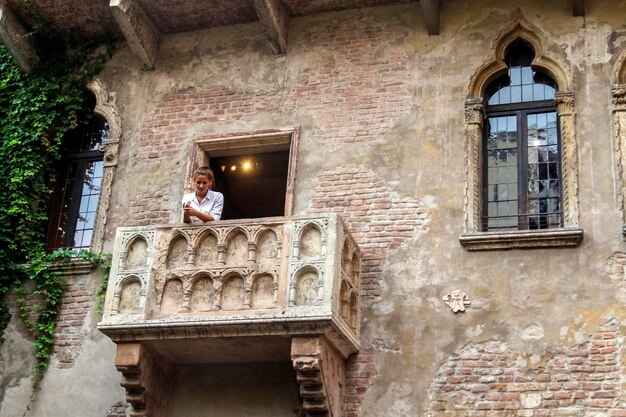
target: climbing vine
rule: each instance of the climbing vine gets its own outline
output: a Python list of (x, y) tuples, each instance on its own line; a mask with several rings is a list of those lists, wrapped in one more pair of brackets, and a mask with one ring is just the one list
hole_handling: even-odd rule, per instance
[[(98, 263), (104, 261), (96, 256), (64, 249), (50, 255), (44, 251), (44, 228), (47, 220), (46, 205), (50, 193), (49, 184), (54, 178), (53, 164), (59, 157), (59, 148), (62, 137), (77, 125), (77, 120), (93, 110), (85, 108), (84, 99), (85, 86), (99, 70), (112, 51), (108, 47), (97, 49), (100, 43), (76, 38), (69, 35), (55, 33), (47, 26), (41, 25), (33, 28), (32, 39), (37, 49), (41, 61), (29, 75), (21, 71), (5, 48), (0, 44), (0, 162), (0, 183), (4, 185), (0, 197), (0, 343), (10, 317), (5, 301), (7, 292), (14, 288), (21, 315), (34, 331), (37, 362), (35, 375), (37, 380), (47, 365), (53, 344), (55, 322), (63, 289), (63, 281), (50, 265), (50, 261), (62, 261), (76, 256)], [(34, 306), (25, 304), (24, 286), (27, 281), (34, 281), (35, 298), (41, 300)]]

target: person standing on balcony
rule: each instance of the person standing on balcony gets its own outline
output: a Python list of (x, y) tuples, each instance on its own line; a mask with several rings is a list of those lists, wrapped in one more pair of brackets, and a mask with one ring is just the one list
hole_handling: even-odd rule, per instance
[(222, 194), (212, 190), (215, 184), (213, 172), (207, 165), (196, 169), (193, 175), (193, 180), (195, 191), (184, 195), (182, 200), (183, 206), (183, 221), (186, 223), (196, 223), (220, 220), (224, 202), (224, 198)]

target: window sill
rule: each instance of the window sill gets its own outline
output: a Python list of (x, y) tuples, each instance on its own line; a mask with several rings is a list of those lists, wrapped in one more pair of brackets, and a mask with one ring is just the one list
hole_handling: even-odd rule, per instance
[(50, 263), (50, 270), (56, 272), (60, 272), (60, 275), (65, 276), (85, 275), (89, 274), (94, 267), (94, 265), (92, 262), (82, 259), (72, 259), (67, 262), (54, 262)]
[(488, 232), (464, 234), (459, 237), (459, 241), (467, 250), (472, 251), (493, 250), (523, 248), (558, 247), (566, 247), (577, 246), (583, 238), (583, 228), (566, 228), (530, 231)]

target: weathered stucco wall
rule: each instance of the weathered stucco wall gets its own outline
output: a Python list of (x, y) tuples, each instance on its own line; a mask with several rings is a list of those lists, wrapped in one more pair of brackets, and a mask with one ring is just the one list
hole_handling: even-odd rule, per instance
[[(180, 221), (179, 202), (183, 193), (191, 142), (199, 137), (301, 126), (294, 213), (340, 212), (363, 250), (363, 309), (362, 353), (349, 360), (345, 405), (345, 416), (404, 416), (495, 415), (626, 415), (624, 396), (626, 368), (623, 340), (626, 330), (624, 269), (626, 245), (621, 239), (617, 168), (610, 90), (618, 56), (626, 47), (626, 5), (608, 1), (593, 1), (584, 18), (572, 16), (568, 1), (444, 1), (440, 36), (428, 36), (417, 4), (291, 18), (288, 55), (274, 57), (259, 25), (255, 24), (164, 37), (155, 71), (145, 72), (123, 44), (101, 74), (122, 113), (123, 131), (104, 248), (111, 250), (115, 227)], [(481, 252), (469, 252), (459, 244), (464, 215), (464, 102), (471, 76), (492, 56), (493, 41), (516, 21), (520, 14), (549, 41), (543, 48), (561, 57), (574, 78), (580, 212), (584, 238), (579, 247)], [(113, 368), (113, 345), (95, 331), (92, 319), (73, 368), (50, 370), (29, 416), (100, 415), (124, 398), (119, 388), (113, 396), (109, 388), (120, 381)], [(465, 313), (454, 314), (441, 299), (454, 288), (465, 291), (472, 302)], [(25, 398), (4, 387), (3, 409), (24, 410)], [(109, 400), (98, 400), (99, 414), (78, 412), (95, 393)], [(15, 350), (6, 344), (2, 351), (5, 372)], [(85, 383), (97, 374), (104, 382), (98, 387)], [(98, 355), (97, 366), (87, 356)]]

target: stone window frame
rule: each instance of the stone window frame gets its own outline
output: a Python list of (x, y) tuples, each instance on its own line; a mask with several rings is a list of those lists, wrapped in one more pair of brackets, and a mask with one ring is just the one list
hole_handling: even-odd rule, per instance
[[(111, 93), (104, 81), (95, 77), (87, 86), (89, 91), (94, 94), (96, 101), (93, 113), (105, 119), (109, 126), (108, 138), (102, 141), (99, 149), (103, 154), (103, 173), (90, 250), (92, 253), (102, 254), (103, 248), (108, 209), (110, 205), (113, 180), (118, 161), (118, 153), (122, 132), (121, 116), (115, 101), (115, 93)], [(55, 263), (51, 265), (52, 270), (57, 271), (64, 276), (85, 275), (91, 272), (94, 266), (91, 262), (76, 258), (68, 263)]]
[(614, 146), (616, 158), (618, 188), (617, 193), (617, 198), (621, 215), (622, 221), (621, 231), (622, 239), (626, 241), (626, 170), (624, 156), (626, 149), (626, 49), (620, 55), (616, 61), (615, 67), (612, 78), (612, 86), (611, 91), (612, 105), (613, 127), (615, 138)]
[(221, 134), (200, 137), (191, 141), (190, 157), (187, 165), (185, 193), (192, 192), (193, 188), (192, 180), (195, 169), (201, 166), (209, 164), (209, 157), (215, 157), (237, 155), (243, 153), (251, 153), (268, 152), (289, 150), (287, 181), (285, 200), (284, 217), (289, 217), (293, 214), (294, 194), (300, 127), (297, 127)]
[(101, 253), (103, 249), (105, 231), (108, 209), (110, 205), (112, 185), (118, 161), (119, 144), (122, 136), (122, 119), (115, 101), (115, 94), (110, 92), (106, 84), (101, 79), (95, 78), (87, 86), (90, 91), (95, 95), (96, 101), (96, 105), (93, 112), (102, 117), (109, 123), (109, 134), (107, 140), (103, 140), (100, 146), (100, 151), (103, 152), (103, 173), (95, 223), (92, 236), (91, 251), (95, 253)]
[[(465, 174), (464, 199), (464, 221), (463, 232), (459, 239), (460, 243), (468, 250), (485, 250), (540, 247), (577, 246), (584, 235), (579, 223), (578, 179), (578, 160), (575, 127), (575, 98), (571, 71), (563, 63), (567, 60), (558, 58), (548, 51), (544, 45), (549, 45), (539, 30), (520, 16), (514, 24), (497, 37), (492, 46), (491, 58), (480, 67), (471, 78), (465, 103)], [(483, 201), (483, 155), (484, 125), (486, 118), (486, 102), (485, 91), (490, 83), (507, 71), (506, 54), (508, 46), (517, 39), (521, 39), (530, 45), (536, 54), (531, 65), (548, 75), (555, 81), (557, 88), (555, 102), (560, 124), (561, 148), (563, 227), (553, 229), (485, 232), (481, 230), (481, 220)]]

